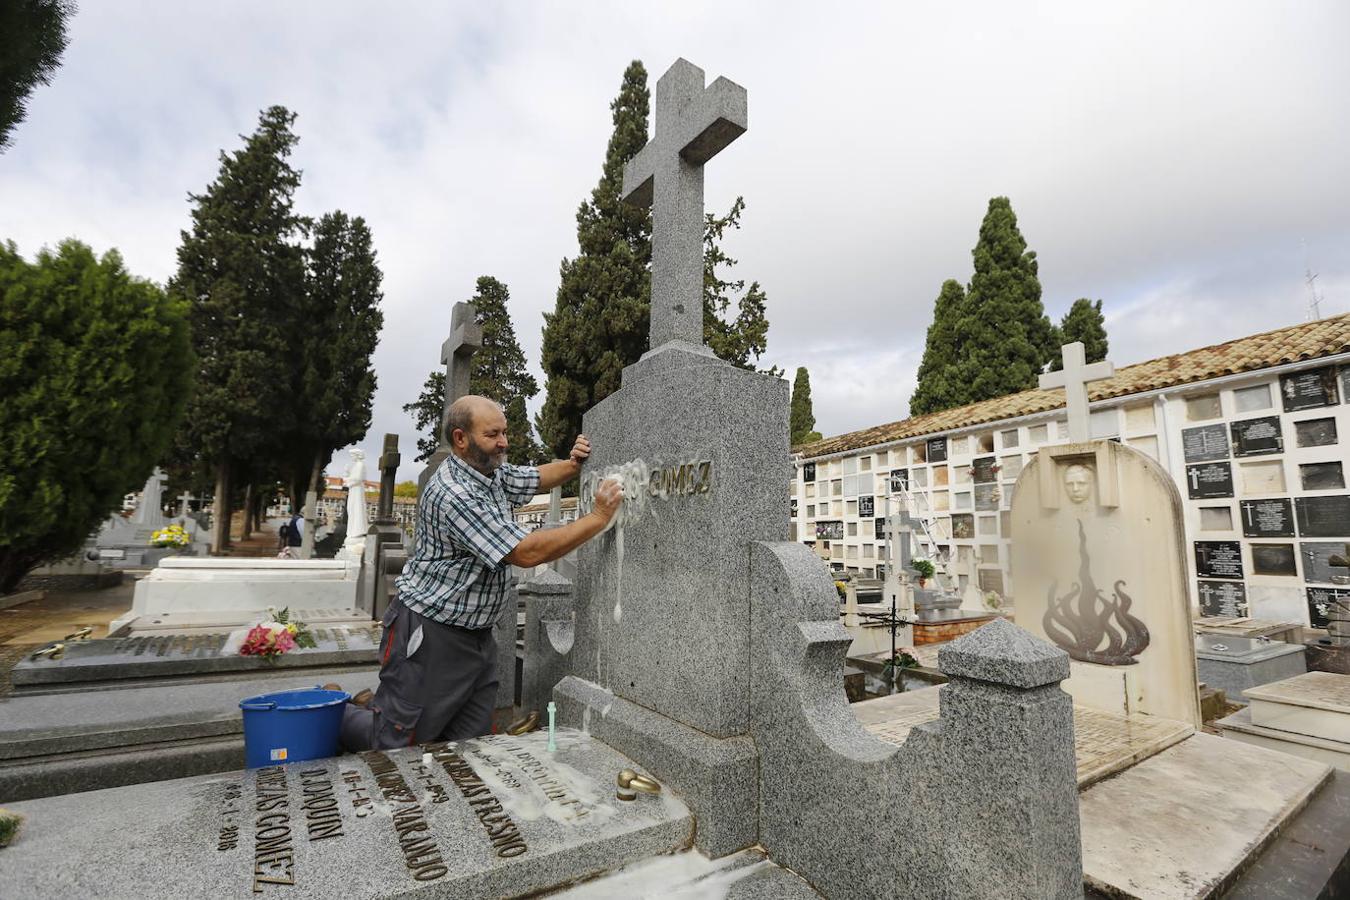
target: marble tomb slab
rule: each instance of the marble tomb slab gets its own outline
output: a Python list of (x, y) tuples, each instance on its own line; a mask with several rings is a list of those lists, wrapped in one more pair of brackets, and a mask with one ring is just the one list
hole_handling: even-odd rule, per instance
[(1319, 762), (1350, 772), (1350, 743), (1326, 739), (1257, 725), (1252, 722), (1250, 708), (1244, 708), (1214, 723), (1224, 737), (1271, 750), (1291, 754)]
[(1289, 678), (1306, 672), (1305, 649), (1302, 644), (1294, 644), (1229, 635), (1202, 634), (1196, 636), (1196, 656), (1200, 680), (1212, 688), (1223, 690), (1230, 702), (1245, 703), (1243, 692), (1256, 686)]
[(0, 855), (0, 878), (8, 898), (68, 897), (217, 898), (440, 897), (502, 897), (527, 895), (604, 873), (643, 858), (682, 849), (693, 841), (694, 820), (685, 804), (667, 791), (626, 802), (615, 799), (614, 777), (632, 761), (580, 732), (562, 729), (555, 753), (545, 750), (546, 735), (492, 736), (451, 744), (437, 744), (105, 790), (11, 804), (8, 808), (27, 817), (16, 841)]
[[(237, 612), (215, 611), (170, 611), (135, 618), (126, 627), (125, 636), (139, 636), (186, 635), (206, 633), (225, 633), (241, 627), (249, 626), (267, 615), (265, 611), (251, 612), (242, 616)], [(361, 627), (371, 625), (371, 615), (366, 611), (347, 607), (339, 608), (304, 609), (289, 607), (291, 621), (301, 621), (312, 627)]]
[(1318, 671), (1249, 689), (1246, 694), (1250, 703), (1252, 723), (1257, 726), (1307, 735), (1350, 744), (1350, 676)]

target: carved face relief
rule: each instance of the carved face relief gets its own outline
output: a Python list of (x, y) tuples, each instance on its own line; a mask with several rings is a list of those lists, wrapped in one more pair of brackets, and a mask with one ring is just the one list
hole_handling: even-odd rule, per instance
[(1066, 493), (1070, 501), (1076, 504), (1081, 504), (1088, 500), (1092, 493), (1093, 472), (1087, 465), (1075, 464), (1067, 467), (1064, 473), (1063, 480)]

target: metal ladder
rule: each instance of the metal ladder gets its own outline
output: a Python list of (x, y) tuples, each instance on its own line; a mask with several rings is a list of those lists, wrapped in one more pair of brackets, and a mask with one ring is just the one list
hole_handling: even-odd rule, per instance
[[(921, 537), (916, 531), (909, 532), (922, 555), (933, 563), (935, 568), (934, 580), (938, 588), (945, 594), (957, 593), (948, 566), (949, 560), (939, 558), (937, 550), (938, 542), (930, 527), (930, 523), (936, 524), (936, 517), (931, 509), (920, 509), (920, 498), (926, 508), (926, 495), (914, 495), (907, 487), (891, 494), (893, 498), (898, 497), (904, 509), (909, 511), (912, 518), (917, 519), (922, 530)], [(914, 551), (913, 541), (910, 549)], [(887, 560), (893, 564), (897, 561)]]

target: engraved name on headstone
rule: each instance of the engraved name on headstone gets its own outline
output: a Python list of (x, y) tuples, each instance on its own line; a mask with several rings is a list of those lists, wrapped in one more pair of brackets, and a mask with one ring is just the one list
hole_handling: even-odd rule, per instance
[(1187, 463), (1210, 461), (1228, 459), (1230, 455), (1227, 429), (1221, 424), (1215, 424), (1182, 429), (1182, 441), (1184, 458)]
[(1243, 567), (1240, 541), (1195, 541), (1194, 546), (1197, 572), (1201, 577), (1243, 579)]
[(1350, 495), (1333, 495), (1317, 497), (1296, 497), (1295, 504), (1299, 535), (1303, 537), (1338, 537), (1350, 535)]
[(1240, 457), (1253, 456), (1283, 452), (1283, 439), (1279, 416), (1268, 416), (1234, 422), (1230, 425), (1232, 436), (1234, 455)]
[(1245, 584), (1241, 582), (1197, 580), (1201, 616), (1245, 617), (1249, 615)]
[(1297, 575), (1295, 550), (1292, 544), (1272, 544), (1252, 543), (1251, 547), (1253, 575), (1293, 576)]
[(1186, 466), (1186, 479), (1188, 494), (1191, 499), (1204, 499), (1234, 496), (1231, 464), (1226, 462)]
[(945, 461), (948, 457), (948, 439), (944, 437), (928, 439), (926, 443), (927, 461), (933, 463)]
[(872, 496), (861, 496), (858, 501), (858, 513), (860, 517), (873, 517), (875, 514), (875, 498)]
[(1350, 557), (1350, 543), (1342, 542), (1300, 542), (1299, 549), (1303, 562), (1304, 581), (1310, 583), (1335, 584), (1350, 584), (1350, 569), (1332, 564), (1334, 557)]
[(1328, 366), (1280, 376), (1281, 394), (1284, 412), (1290, 412), (1304, 409), (1334, 405), (1339, 401), (1334, 367)]
[(1271, 498), (1267, 499), (1240, 501), (1240, 513), (1243, 535), (1249, 537), (1293, 537), (1295, 533), (1292, 501), (1288, 498)]
[(1311, 625), (1315, 628), (1326, 628), (1332, 615), (1337, 609), (1345, 611), (1342, 616), (1350, 614), (1350, 588), (1307, 587), (1306, 592)]

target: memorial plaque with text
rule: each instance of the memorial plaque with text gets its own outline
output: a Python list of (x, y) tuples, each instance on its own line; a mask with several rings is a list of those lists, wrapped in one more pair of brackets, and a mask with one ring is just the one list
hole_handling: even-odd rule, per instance
[(1337, 427), (1335, 418), (1321, 418), (1301, 421), (1294, 423), (1297, 447), (1307, 447), (1335, 445), (1338, 441)]
[(1339, 400), (1334, 366), (1320, 368), (1280, 376), (1281, 393), (1284, 412), (1290, 412), (1305, 409), (1335, 405)]
[(1283, 452), (1283, 440), (1279, 416), (1268, 416), (1234, 422), (1230, 424), (1234, 456), (1244, 457), (1277, 453)]
[(1253, 575), (1293, 576), (1297, 575), (1295, 550), (1293, 544), (1270, 544), (1252, 543), (1251, 547)]
[(1207, 499), (1234, 496), (1231, 463), (1224, 462), (1186, 466), (1186, 477), (1188, 494), (1191, 499)]
[(974, 486), (974, 507), (976, 511), (998, 511), (1001, 493), (996, 483), (990, 484), (978, 484)]
[(809, 462), (802, 465), (802, 476), (804, 482), (816, 482), (816, 464), (813, 462)]
[(1296, 498), (1295, 503), (1299, 535), (1303, 537), (1333, 537), (1350, 536), (1350, 495), (1332, 495), (1319, 497), (1304, 497)]
[(1339, 618), (1350, 616), (1350, 589), (1338, 588), (1310, 587), (1306, 589), (1311, 626), (1315, 628), (1326, 628), (1329, 624), (1331, 616), (1338, 613)]
[(1346, 488), (1342, 463), (1338, 461), (1330, 462), (1303, 464), (1299, 466), (1300, 477), (1302, 488), (1307, 491), (1328, 490), (1338, 490)]
[(1249, 615), (1245, 584), (1241, 582), (1199, 580), (1197, 584), (1198, 588), (1199, 604), (1202, 616), (1245, 617)]
[(899, 493), (908, 489), (908, 469), (892, 469), (889, 474), (889, 489), (891, 493)]
[(886, 517), (876, 517), (874, 523), (874, 532), (877, 538), (884, 538), (888, 537), (886, 530)]
[(995, 457), (984, 457), (973, 460), (972, 467), (972, 475), (974, 483), (987, 483), (996, 481), (998, 477)]
[(795, 519), (798, 515), (798, 498), (794, 497), (790, 499), (790, 516)]
[(1303, 561), (1304, 582), (1340, 585), (1350, 585), (1350, 567), (1338, 564), (1350, 560), (1350, 544), (1343, 542), (1300, 542), (1299, 551)]
[(1182, 441), (1184, 458), (1187, 463), (1222, 460), (1230, 457), (1227, 427), (1221, 424), (1215, 424), (1182, 429)]
[(874, 517), (875, 513), (875, 498), (872, 496), (864, 496), (859, 498), (859, 517)]
[(1249, 537), (1295, 537), (1293, 506), (1289, 498), (1273, 498), (1269, 499), (1239, 501), (1243, 535)]
[(932, 463), (945, 461), (948, 457), (948, 441), (946, 437), (929, 439), (926, 443), (927, 455), (927, 462)]
[(1239, 579), (1244, 578), (1240, 541), (1196, 541), (1194, 545), (1197, 574), (1206, 578)]

